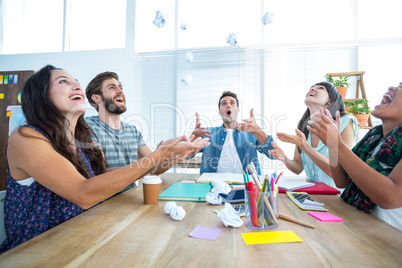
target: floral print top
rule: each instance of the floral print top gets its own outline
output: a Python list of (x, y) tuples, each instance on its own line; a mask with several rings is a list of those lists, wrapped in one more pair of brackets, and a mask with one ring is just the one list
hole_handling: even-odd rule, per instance
[[(402, 126), (399, 126), (394, 129), (383, 138), (383, 130), (382, 125), (372, 128), (352, 150), (356, 155), (374, 169), (383, 175), (387, 176), (399, 162), (401, 160), (402, 150)], [(346, 202), (368, 213), (372, 213), (377, 206), (369, 197), (365, 195), (347, 174), (346, 174), (349, 180), (347, 185), (341, 196)]]
[[(7, 237), (0, 247), (0, 252), (4, 252), (70, 219), (83, 212), (84, 210), (75, 204), (56, 194), (35, 181), (28, 186), (22, 185), (18, 183), (11, 177), (7, 162), (7, 179), (6, 194), (4, 208), (4, 218), (6, 235)], [(84, 167), (91, 177), (96, 176), (90, 165), (90, 160), (87, 154), (79, 148), (78, 153)], [(41, 133), (45, 133), (34, 127), (30, 127)]]

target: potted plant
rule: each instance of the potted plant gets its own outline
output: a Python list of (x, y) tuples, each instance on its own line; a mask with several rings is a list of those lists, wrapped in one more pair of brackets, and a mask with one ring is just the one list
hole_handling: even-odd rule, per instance
[(370, 107), (368, 105), (368, 100), (364, 99), (358, 99), (360, 100), (352, 101), (346, 101), (344, 102), (346, 110), (357, 118), (358, 122), (362, 127), (366, 127), (368, 125), (368, 121), (371, 111)]
[(350, 85), (348, 82), (350, 75), (348, 76), (338, 76), (338, 79), (334, 79), (333, 77), (327, 77), (327, 81), (335, 86), (342, 96), (344, 98), (346, 97), (346, 93), (348, 88)]

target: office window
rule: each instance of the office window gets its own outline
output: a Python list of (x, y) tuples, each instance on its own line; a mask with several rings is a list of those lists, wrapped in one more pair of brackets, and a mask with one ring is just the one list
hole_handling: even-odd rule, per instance
[[(152, 1), (136, 1), (136, 53), (151, 52), (172, 49), (180, 49), (206, 47), (216, 47), (229, 46), (226, 42), (226, 37), (233, 32), (237, 35), (239, 46), (259, 46), (265, 44), (279, 44), (286, 43), (290, 44), (320, 42), (325, 42), (353, 40), (354, 36), (354, 8), (350, 0), (325, 1), (319, 0), (308, 0), (304, 1), (294, 0), (273, 1), (213, 0), (187, 0), (167, 1), (156, 0)], [(151, 23), (158, 9), (162, 10), (170, 17), (164, 28), (158, 28)], [(261, 19), (266, 11), (274, 14), (273, 24), (263, 25)], [(180, 29), (182, 24), (188, 25), (186, 30)]]
[[(135, 50), (139, 52), (152, 52), (175, 48), (175, 0), (148, 0), (144, 1), (136, 1), (135, 24)], [(159, 28), (152, 23), (156, 15), (156, 10), (159, 10), (167, 15), (166, 24), (161, 28)]]
[(402, 5), (402, 1), (398, 0), (387, 0), (383, 1), (369, 0), (359, 1), (359, 14), (358, 18), (359, 38), (362, 39), (394, 38), (398, 38), (402, 37), (402, 22), (401, 15)]
[(61, 51), (62, 47), (63, 33), (63, 0), (0, 0), (1, 7), (0, 42), (0, 54), (30, 53), (53, 52)]
[(319, 0), (307, 0), (303, 1), (295, 0), (283, 0), (279, 1), (264, 1), (265, 10), (269, 11), (274, 14), (274, 20), (272, 24), (263, 27), (264, 41), (265, 44), (271, 44), (290, 43), (290, 44), (319, 42), (320, 43), (335, 41), (342, 41), (353, 40), (353, 14), (352, 1), (348, 0), (325, 1)]
[(66, 29), (66, 50), (69, 51), (90, 50), (116, 48), (125, 48), (126, 14), (126, 0), (116, 0), (112, 1), (106, 0), (70, 0), (70, 4), (67, 10)]
[[(230, 33), (235, 33), (238, 38), (238, 44), (242, 46), (248, 45), (261, 44), (261, 5), (260, 1), (228, 0), (205, 0), (201, 1), (197, 0), (178, 0), (178, 47), (179, 48), (226, 46), (226, 38)], [(179, 28), (183, 23), (187, 24), (187, 30), (184, 31)]]
[(126, 0), (120, 0), (110, 1), (104, 0), (0, 0), (0, 54), (36, 53), (70, 51), (121, 48), (125, 48)]

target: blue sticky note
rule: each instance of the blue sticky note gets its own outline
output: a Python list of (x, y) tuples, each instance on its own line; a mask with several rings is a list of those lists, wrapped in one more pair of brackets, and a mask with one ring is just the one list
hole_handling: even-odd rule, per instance
[(18, 76), (16, 73), (14, 76), (14, 84), (17, 84), (18, 82)]
[(8, 82), (9, 84), (13, 84), (13, 75), (9, 75), (9, 79)]

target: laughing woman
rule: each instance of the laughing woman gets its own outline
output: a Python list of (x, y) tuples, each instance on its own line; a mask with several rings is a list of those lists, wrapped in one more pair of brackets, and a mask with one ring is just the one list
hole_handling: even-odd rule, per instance
[(402, 231), (402, 105), (402, 83), (397, 87), (390, 87), (384, 95), (380, 105), (377, 105), (371, 114), (382, 120), (382, 125), (373, 127), (351, 151), (347, 147), (338, 133), (336, 124), (339, 119), (335, 121), (325, 115), (323, 110), (314, 116), (309, 123), (309, 131), (319, 137), (329, 149), (329, 157), (334, 181), (338, 187), (346, 187), (341, 196), (344, 201), (366, 212), (374, 215)]
[(207, 139), (197, 139), (191, 142), (184, 136), (169, 140), (163, 143), (151, 154), (128, 166), (105, 173), (105, 161), (101, 151), (92, 140), (88, 125), (84, 121), (83, 116), (85, 109), (85, 95), (76, 79), (64, 70), (47, 65), (27, 80), (22, 92), (22, 108), (28, 124), (16, 130), (9, 137), (7, 152), (7, 185), (4, 209), (5, 228), (7, 237), (0, 248), (0, 253), (8, 250), (72, 218), (106, 199), (153, 170), (158, 163), (173, 164), (209, 143)]
[(284, 153), (279, 146), (272, 144), (275, 149), (269, 152), (277, 159), (281, 160), (291, 172), (299, 174), (304, 170), (308, 178), (312, 181), (319, 182), (323, 182), (335, 188), (335, 183), (331, 177), (331, 171), (329, 166), (328, 153), (327, 147), (321, 142), (317, 136), (308, 132), (307, 127), (307, 123), (314, 112), (319, 111), (320, 108), (329, 110), (332, 117), (335, 118), (336, 112), (341, 114), (339, 132), (347, 146), (351, 148), (357, 132), (357, 121), (355, 117), (347, 114), (344, 107), (344, 103), (341, 95), (333, 85), (327, 82), (320, 82), (311, 87), (307, 93), (304, 101), (307, 107), (305, 112), (300, 120), (296, 130), (296, 135), (291, 135), (284, 133), (277, 133), (278, 139), (284, 142), (292, 143), (296, 145), (294, 153), (293, 159), (289, 159)]

